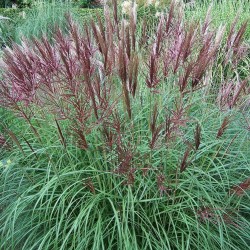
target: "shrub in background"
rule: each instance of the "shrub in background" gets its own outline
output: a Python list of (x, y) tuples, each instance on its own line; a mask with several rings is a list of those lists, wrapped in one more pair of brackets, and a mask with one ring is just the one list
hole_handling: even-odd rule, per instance
[(1, 8), (5, 8), (9, 6), (11, 6), (11, 0), (3, 0), (2, 2), (1, 0), (0, 7)]
[(225, 27), (220, 26), (217, 30), (210, 27), (211, 19), (209, 13), (202, 25), (183, 22), (183, 9), (172, 3), (168, 13), (159, 17), (157, 27), (153, 30), (147, 26), (147, 20), (138, 23), (134, 4), (129, 14), (122, 17), (118, 14), (116, 1), (113, 1), (114, 11), (104, 8), (105, 23), (99, 18), (81, 29), (68, 17), (68, 35), (60, 29), (56, 29), (51, 41), (46, 37), (30, 41), (23, 39), (21, 44), (5, 50), (2, 66), (2, 78), (0, 82), (0, 102), (2, 109), (10, 111), (6, 117), (15, 121), (12, 126), (8, 120), (1, 122), (2, 145), (11, 144), (12, 154), (5, 149), (4, 157), (10, 157), (14, 163), (2, 171), (1, 192), (4, 196), (0, 199), (3, 209), (0, 216), (1, 225), (1, 247), (12, 249), (190, 249), (243, 249), (248, 246), (249, 232), (249, 153), (248, 123), (249, 91), (249, 75), (241, 75), (241, 65), (249, 48), (242, 39), (248, 23), (243, 23), (238, 31), (232, 23), (226, 43), (222, 43)]
[(75, 4), (77, 4), (75, 5), (81, 8), (84, 8), (91, 7), (91, 3), (95, 2), (92, 0), (74, 0), (72, 2)]
[(35, 0), (3, 0), (0, 4), (0, 8), (3, 8), (12, 7), (13, 5), (20, 8), (29, 7), (31, 6), (34, 1), (35, 3)]

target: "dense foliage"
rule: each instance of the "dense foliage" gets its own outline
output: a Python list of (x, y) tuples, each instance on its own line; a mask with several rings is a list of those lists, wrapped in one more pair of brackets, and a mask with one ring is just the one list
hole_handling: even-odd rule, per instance
[(212, 27), (211, 8), (202, 23), (185, 21), (183, 7), (174, 1), (166, 11), (157, 16), (137, 18), (136, 5), (131, 3), (125, 11), (118, 8), (114, 0), (111, 8), (105, 6), (103, 16), (91, 21), (86, 25), (80, 25), (73, 21), (70, 15), (66, 15), (66, 22), (40, 38), (21, 39), (20, 43), (5, 49), (1, 63), (0, 96), (1, 117), (0, 128), (1, 165), (0, 200), (0, 245), (2, 249), (182, 249), (245, 249), (249, 245), (250, 229), (249, 199), (250, 179), (250, 119), (249, 44), (243, 39), (247, 28), (247, 22), (238, 23), (239, 16), (232, 22), (228, 31), (226, 26)]
[(4, 8), (11, 7), (14, 5), (16, 5), (16, 7), (30, 7), (33, 2), (35, 2), (35, 0), (2, 0), (0, 4), (0, 8)]

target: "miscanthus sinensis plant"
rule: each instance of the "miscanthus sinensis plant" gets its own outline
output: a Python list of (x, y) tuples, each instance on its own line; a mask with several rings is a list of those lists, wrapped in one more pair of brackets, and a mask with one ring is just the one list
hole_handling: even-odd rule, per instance
[(209, 12), (203, 23), (184, 23), (183, 18), (183, 9), (173, 1), (167, 12), (159, 17), (157, 26), (153, 30), (147, 26), (147, 16), (143, 22), (137, 22), (135, 5), (128, 16), (119, 16), (115, 0), (111, 9), (105, 6), (104, 20), (100, 18), (89, 26), (79, 27), (68, 17), (67, 35), (58, 28), (51, 42), (45, 36), (41, 39), (23, 40), (21, 44), (5, 50), (1, 65), (0, 96), (1, 111), (0, 136), (1, 158), (9, 162), (8, 167), (2, 164), (1, 177), (0, 245), (2, 249), (199, 249), (245, 249), (249, 244), (249, 199), (250, 177), (249, 134), (250, 129), (249, 108), (249, 68), (247, 71), (249, 48), (244, 42), (244, 32), (248, 23), (243, 23), (237, 31), (236, 20), (231, 25), (229, 35), (224, 37), (225, 27), (212, 28)]

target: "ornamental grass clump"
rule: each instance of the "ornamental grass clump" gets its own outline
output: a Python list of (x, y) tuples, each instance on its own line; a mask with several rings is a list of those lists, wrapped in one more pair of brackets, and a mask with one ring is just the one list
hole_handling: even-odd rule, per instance
[(249, 107), (249, 77), (241, 72), (249, 48), (244, 42), (245, 22), (238, 31), (233, 24), (229, 35), (225, 43), (224, 26), (214, 29), (210, 27), (209, 12), (203, 25), (196, 23), (184, 23), (182, 6), (173, 1), (167, 13), (160, 15), (158, 25), (153, 29), (145, 21), (137, 22), (136, 4), (132, 6), (129, 16), (121, 16), (115, 0), (112, 9), (105, 6), (104, 20), (99, 17), (88, 26), (78, 27), (68, 14), (67, 34), (58, 28), (52, 39), (23, 39), (21, 44), (6, 49), (1, 63), (2, 73), (0, 81), (0, 106), (5, 112), (6, 122), (1, 122), (1, 138), (11, 147), (5, 153), (14, 163), (1, 171), (0, 247), (6, 249), (242, 249), (248, 246), (249, 234), (249, 162), (249, 131), (245, 128)]

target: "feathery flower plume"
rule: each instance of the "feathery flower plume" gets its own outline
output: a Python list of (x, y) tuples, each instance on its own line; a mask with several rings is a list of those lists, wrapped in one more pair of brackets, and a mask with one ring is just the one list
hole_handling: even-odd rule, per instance
[(230, 121), (228, 116), (226, 116), (223, 121), (217, 133), (217, 134), (216, 138), (220, 138), (224, 133), (225, 131), (228, 127)]

